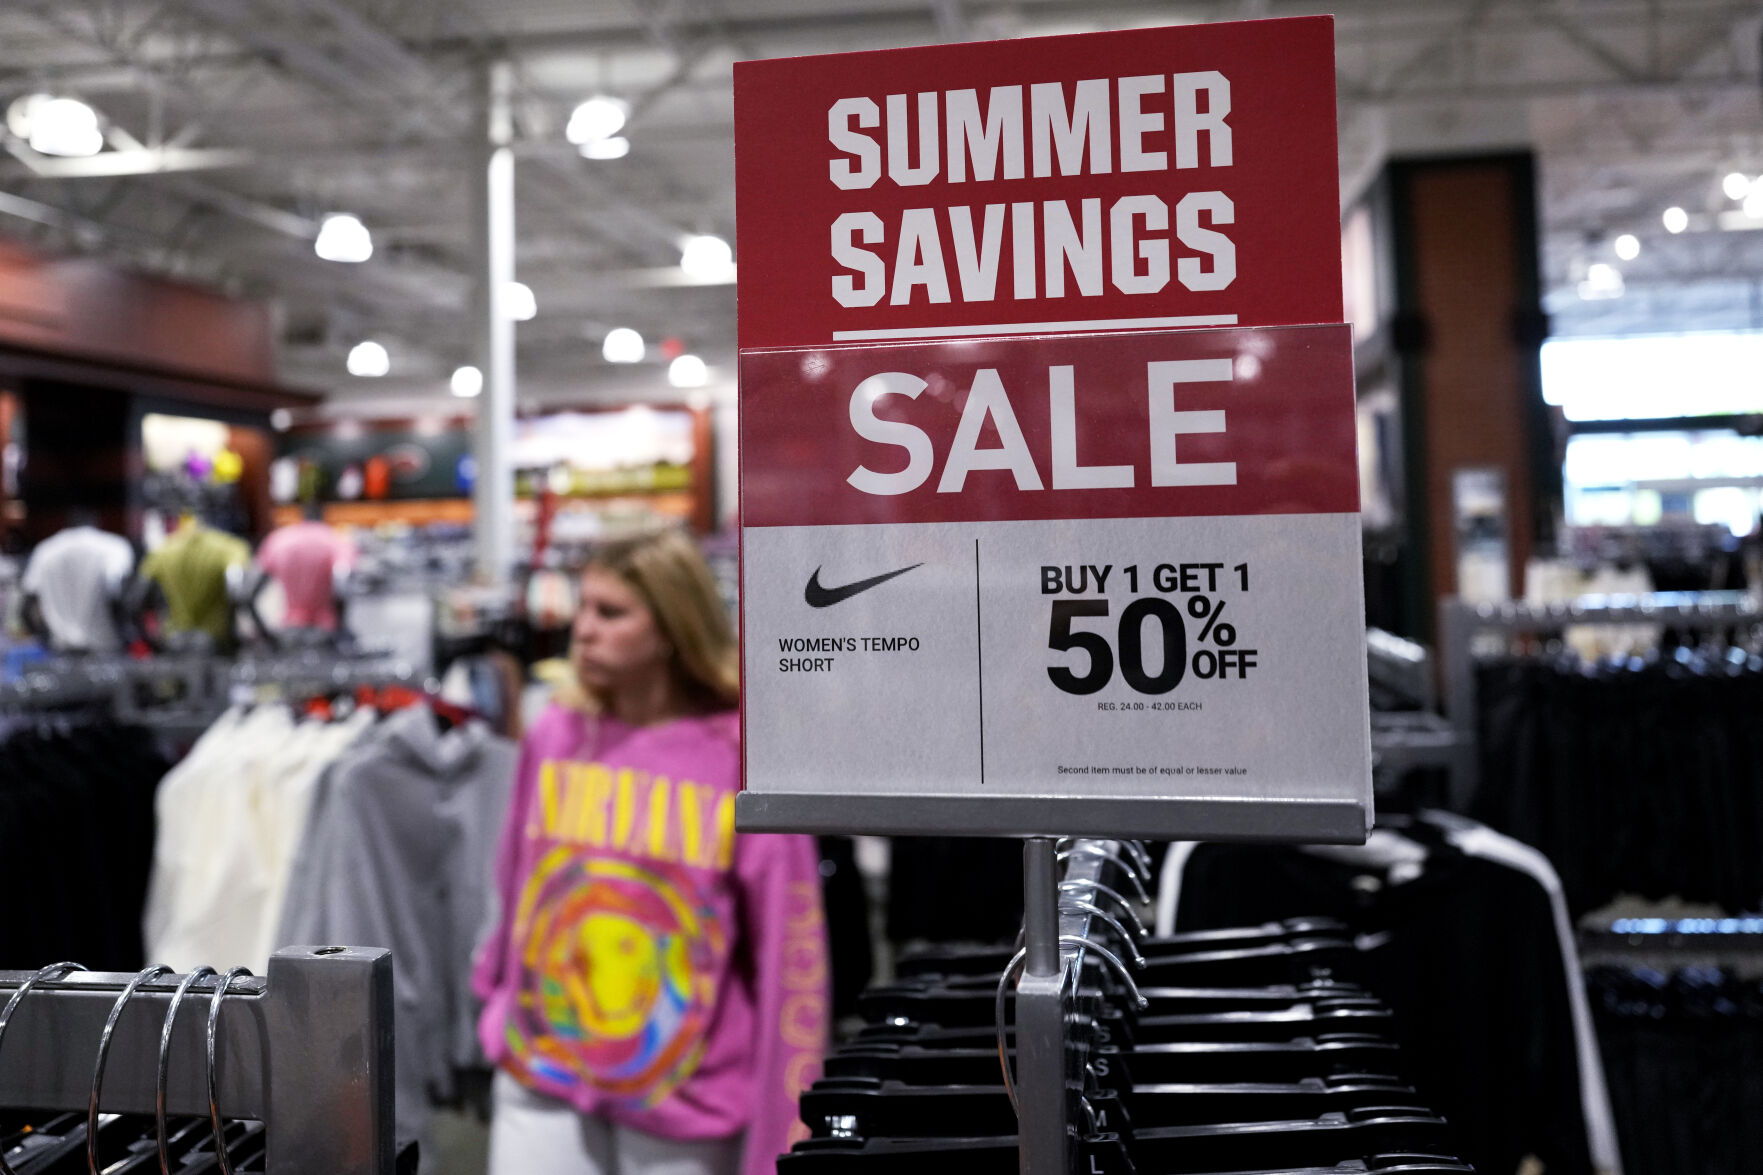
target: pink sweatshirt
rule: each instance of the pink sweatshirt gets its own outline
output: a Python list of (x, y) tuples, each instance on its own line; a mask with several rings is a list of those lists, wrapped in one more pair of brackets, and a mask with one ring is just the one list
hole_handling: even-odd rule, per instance
[(810, 837), (734, 833), (734, 799), (740, 779), (739, 722), (733, 712), (638, 728), (552, 706), (527, 733), (496, 866), (502, 916), (477, 961), (472, 987), (485, 1004), (479, 1037), (490, 1059), (533, 1089), (620, 1124), (675, 1140), (721, 1138), (746, 1130), (745, 1175), (772, 1175), (777, 1155), (805, 1133), (796, 1123), (798, 1093), (818, 1076), (828, 1037), (828, 960), (816, 850)]

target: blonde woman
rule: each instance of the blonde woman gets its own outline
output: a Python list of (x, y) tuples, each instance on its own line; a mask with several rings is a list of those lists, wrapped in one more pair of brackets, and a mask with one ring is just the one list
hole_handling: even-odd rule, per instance
[(796, 1094), (816, 1076), (825, 1045), (827, 960), (816, 851), (810, 837), (734, 834), (734, 797), (740, 782), (737, 648), (709, 571), (688, 538), (669, 532), (606, 546), (583, 574), (570, 654), (575, 681), (534, 725), (525, 740), (497, 865), (503, 917), (480, 957), (473, 985), (485, 1004), (479, 1037), (496, 1067), (490, 1175), (757, 1175), (771, 1172), (795, 1128)]

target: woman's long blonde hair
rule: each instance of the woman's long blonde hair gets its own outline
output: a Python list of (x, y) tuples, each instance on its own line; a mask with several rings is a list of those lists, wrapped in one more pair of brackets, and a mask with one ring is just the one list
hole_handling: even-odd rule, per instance
[[(712, 574), (693, 542), (680, 530), (668, 530), (607, 543), (596, 550), (585, 568), (616, 575), (636, 592), (653, 616), (662, 636), (673, 649), (671, 668), (682, 691), (694, 706), (707, 710), (727, 709), (739, 703), (739, 658), (736, 637)], [(606, 700), (583, 687), (584, 698), (594, 710), (604, 711)]]

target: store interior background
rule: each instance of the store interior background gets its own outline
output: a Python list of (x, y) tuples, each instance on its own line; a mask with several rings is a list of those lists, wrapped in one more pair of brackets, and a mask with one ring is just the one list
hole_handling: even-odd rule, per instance
[[(308, 512), (355, 531), (364, 559), (350, 586), (350, 625), (425, 673), (489, 636), (531, 662), (565, 648), (571, 574), (596, 540), (669, 521), (692, 528), (734, 602), (738, 471), (732, 63), (744, 59), (1326, 12), (1336, 16), (1343, 269), (1356, 352), (1368, 623), (1407, 642), (1383, 646), (1389, 684), (1414, 652), (1430, 658), (1410, 685), (1420, 711), (1450, 700), (1449, 640), (1488, 639), (1440, 619), (1447, 599), (1494, 607), (1675, 591), (1724, 608), (1763, 592), (1758, 528), (1763, 469), (1763, 21), (1754, 0), (1341, 0), (1337, 3), (880, 0), (9, 0), (0, 14), (0, 530), (0, 597), (12, 600), (30, 547), (81, 519), (150, 549), (191, 510), (253, 541)], [(486, 186), (499, 85), (513, 175), (513, 286), (488, 298)], [(89, 151), (33, 148), (33, 94), (85, 103)], [(1445, 768), (1469, 754), (1461, 711), (1405, 749)], [(483, 469), (506, 471), (511, 524), (485, 539)], [(1657, 625), (1587, 638), (1596, 654), (1657, 649)], [(1679, 901), (1626, 912), (1728, 919), (1750, 911)], [(513, 333), (512, 380), (484, 376), (488, 337)], [(28, 645), (14, 618), (0, 649)], [(595, 122), (612, 98), (622, 125)]]
[[(488, 400), (473, 396), (483, 315), (477, 308), (486, 61), (509, 62), (517, 314), (512, 459), (522, 478), (514, 552), (529, 552), (536, 487), (555, 487), (564, 543), (663, 515), (726, 534), (736, 512), (733, 269), (731, 66), (735, 59), (1313, 12), (1307, 4), (695, 4), (75, 2), (24, 0), (0, 15), (6, 98), (73, 95), (95, 110), (101, 150), (72, 158), (33, 151), (27, 113), (15, 102), (0, 169), (0, 441), (7, 451), (0, 515), (14, 549), (54, 532), (72, 508), (90, 510), (137, 542), (155, 536), (224, 449), (243, 458), (234, 496), (244, 529), (259, 535), (307, 494), (337, 523), (394, 523), (439, 534), (471, 522), (467, 429)], [(1428, 3), (1336, 4), (1345, 288), (1359, 355), (1370, 620), (1391, 632), (1431, 640), (1439, 597), (1522, 598), (1532, 558), (1683, 555), (1698, 565), (1755, 528), (1763, 441), (1754, 435), (1763, 226), (1763, 144), (1758, 133), (1757, 12), (1747, 3)], [(328, 216), (356, 217), (372, 254), (358, 263), (323, 259), (313, 248)], [(228, 433), (153, 446), (143, 434), (147, 415), (217, 421)], [(602, 139), (579, 105), (597, 95), (623, 102), (629, 122)], [(1740, 586), (1686, 570), (1665, 587)], [(603, 440), (559, 444), (572, 428)]]

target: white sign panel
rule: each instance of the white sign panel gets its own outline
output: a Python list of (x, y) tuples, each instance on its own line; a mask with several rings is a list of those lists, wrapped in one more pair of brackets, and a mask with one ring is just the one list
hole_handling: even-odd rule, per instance
[(1369, 748), (1348, 328), (1337, 326), (764, 351), (743, 356), (743, 628), (746, 779), (742, 820), (765, 827), (886, 832), (930, 831), (1361, 840), (1369, 818)]

